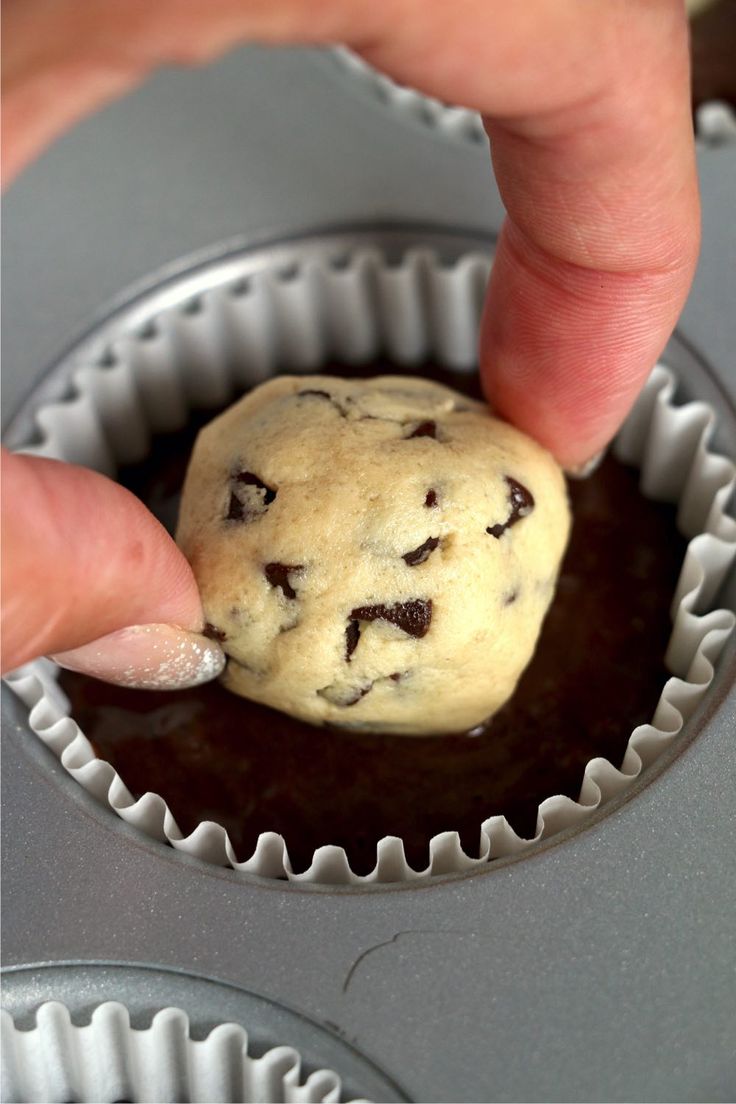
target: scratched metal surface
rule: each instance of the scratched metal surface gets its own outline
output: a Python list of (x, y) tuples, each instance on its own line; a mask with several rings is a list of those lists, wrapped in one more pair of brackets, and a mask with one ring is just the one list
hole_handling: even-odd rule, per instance
[[(417, 888), (373, 891), (307, 889), (262, 882), (210, 867), (143, 838), (90, 799), (28, 731), (23, 710), (3, 691), (3, 964), (81, 961), (154, 965), (219, 980), (296, 1012), (350, 1043), (415, 1100), (730, 1100), (736, 1085), (733, 903), (736, 899), (736, 765), (732, 748), (736, 718), (731, 645), (712, 696), (693, 726), (696, 736), (616, 810), (516, 861), (468, 877), (436, 881)], [(186, 267), (213, 247), (359, 221), (424, 222), (494, 233), (503, 214), (482, 147), (442, 139), (429, 128), (395, 116), (319, 52), (249, 50), (201, 73), (169, 73), (77, 129), (24, 174), (8, 195), (4, 221), (6, 418), (30, 384), (115, 301), (172, 266)], [(727, 406), (736, 394), (734, 294), (736, 150), (701, 151), (705, 228), (703, 260), (679, 329), (679, 356), (689, 349), (708, 365), (706, 374), (686, 372), (686, 389)], [(26, 991), (29, 1005), (55, 992), (40, 969)], [(120, 975), (120, 999), (140, 1002), (139, 974)]]

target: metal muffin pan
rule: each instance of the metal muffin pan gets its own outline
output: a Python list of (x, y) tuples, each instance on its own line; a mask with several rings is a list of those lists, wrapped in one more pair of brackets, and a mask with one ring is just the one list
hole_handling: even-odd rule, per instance
[[(250, 1024), (246, 1049), (250, 1058), (260, 1058), (287, 1039), (297, 1053), (299, 1061), (298, 1084), (303, 1084), (310, 1076), (318, 1081), (317, 1090), (309, 1100), (338, 1099), (335, 1095), (324, 1095), (325, 1087), (334, 1091), (328, 1071), (340, 1071), (339, 1100), (368, 1097), (373, 1101), (406, 1100), (401, 1088), (385, 1078), (345, 1040), (289, 1009), (238, 988), (196, 976), (167, 970), (95, 962), (29, 966), (6, 970), (3, 979), (3, 1008), (11, 1014), (15, 1027), (28, 1032), (36, 1027), (35, 1010), (53, 992), (53, 999), (66, 1005), (74, 1025), (84, 1026), (102, 1003), (112, 1001), (125, 1004), (132, 1029), (147, 1032), (157, 1011), (186, 1005), (189, 1009), (189, 1038), (202, 1041), (222, 1023)], [(169, 1071), (171, 1079), (184, 1085), (175, 1098), (184, 1097), (188, 1080), (185, 1062), (183, 1071)], [(228, 1055), (226, 1050), (218, 1055), (221, 1063)], [(109, 1043), (110, 1056), (115, 1055), (115, 1047)], [(49, 1044), (58, 1046), (58, 1034)]]
[[(675, 752), (621, 804), (526, 855), (470, 876), (434, 880), (417, 888), (358, 890), (307, 889), (234, 877), (141, 837), (88, 798), (28, 730), (22, 707), (3, 691), (4, 965), (97, 963), (158, 968), (192, 976), (189, 1002), (196, 1011), (198, 975), (259, 996), (343, 1037), (407, 1097), (417, 1100), (728, 1100), (736, 1086), (732, 922), (736, 885), (734, 825), (736, 809), (734, 641), (729, 642), (712, 689)], [(379, 234), (388, 224), (426, 233), (458, 231), (458, 212), (476, 212), (460, 236), (493, 238), (502, 217), (482, 147), (451, 141), (365, 97), (348, 74), (319, 52), (248, 50), (202, 73), (169, 74), (75, 130), (23, 175), (8, 196), (6, 208), (6, 399), (14, 413), (20, 395), (82, 335), (147, 288), (168, 285), (239, 248), (295, 239), (339, 223), (347, 234)], [(733, 456), (736, 401), (736, 330), (732, 308), (736, 238), (730, 195), (736, 180), (735, 150), (701, 149), (706, 241), (699, 276), (667, 358), (683, 381), (683, 395), (703, 397), (720, 411), (716, 445)], [(29, 970), (25, 1009), (58, 995), (42, 970)], [(251, 1004), (245, 1028), (256, 1032), (259, 1015)], [(382, 1098), (353, 1078), (353, 1091)], [(59, 368), (42, 388), (58, 385)]]

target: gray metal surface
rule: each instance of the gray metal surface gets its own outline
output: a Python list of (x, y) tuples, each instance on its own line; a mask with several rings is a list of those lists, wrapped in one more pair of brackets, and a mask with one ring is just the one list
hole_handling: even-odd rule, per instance
[(88, 325), (103, 305), (134, 283), (156, 281), (158, 272), (244, 236), (281, 237), (308, 227), (356, 221), (433, 221), (479, 227), (500, 225), (503, 210), (491, 176), (487, 147), (443, 141), (422, 122), (396, 121), (390, 110), (360, 81), (320, 50), (271, 50), (252, 48), (204, 70), (164, 73), (138, 92), (80, 125), (26, 171), (6, 196), (4, 226), (4, 358), (7, 374), (3, 410), (6, 417), (34, 376)]
[[(140, 836), (89, 798), (27, 730), (22, 708), (4, 693), (3, 827), (4, 964), (73, 960), (138, 962), (201, 974), (248, 990), (333, 1027), (418, 1100), (731, 1100), (736, 1090), (736, 925), (736, 800), (734, 643), (722, 659), (718, 680), (678, 751), (612, 812), (514, 862), (499, 863), (483, 873), (406, 888), (355, 891), (281, 886), (206, 866)], [(5, 218), (5, 398), (10, 412), (23, 391), (115, 298), (214, 247), (343, 222), (420, 220), (494, 233), (502, 213), (482, 149), (450, 142), (393, 114), (318, 52), (241, 52), (204, 73), (169, 74), (76, 130), (23, 175), (8, 196)], [(724, 148), (701, 153), (705, 228), (703, 259), (672, 355), (682, 359), (690, 391), (714, 401), (728, 422), (736, 393), (734, 294), (736, 150)]]

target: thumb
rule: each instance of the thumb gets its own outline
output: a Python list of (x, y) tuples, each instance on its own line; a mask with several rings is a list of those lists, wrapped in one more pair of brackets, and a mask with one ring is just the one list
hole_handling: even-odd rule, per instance
[(2, 624), (3, 670), (12, 669), (36, 656), (52, 654), (61, 664), (122, 685), (157, 688), (194, 685), (219, 675), (225, 662), (220, 646), (203, 636), (203, 611), (191, 568), (163, 527), (133, 494), (109, 479), (87, 469), (54, 461), (2, 451)]

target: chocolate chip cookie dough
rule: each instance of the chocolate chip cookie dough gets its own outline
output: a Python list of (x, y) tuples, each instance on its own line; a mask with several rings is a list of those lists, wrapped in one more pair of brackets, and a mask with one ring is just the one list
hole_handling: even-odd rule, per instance
[(553, 591), (570, 524), (563, 474), (549, 454), (514, 428), (489, 416), (487, 408), (441, 385), (413, 378), (384, 376), (362, 381), (316, 376), (276, 378), (251, 392), (200, 432), (185, 482), (177, 538), (197, 577), (211, 634), (219, 640), (230, 659), (223, 680), (232, 691), (311, 722), (409, 734), (455, 731), (479, 724), (507, 701), (531, 656)]

